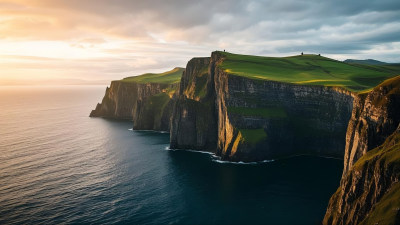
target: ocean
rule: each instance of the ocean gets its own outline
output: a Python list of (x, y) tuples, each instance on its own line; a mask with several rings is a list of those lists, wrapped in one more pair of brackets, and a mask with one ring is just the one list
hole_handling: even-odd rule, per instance
[(321, 224), (330, 197), (339, 185), (343, 164), (342, 160), (309, 156), (300, 156), (261, 163), (248, 164), (223, 162), (211, 154), (182, 150), (169, 150), (169, 134), (149, 131), (131, 131), (132, 122), (88, 117), (89, 113), (104, 96), (105, 86), (17, 86), (13, 87), (0, 87), (0, 224), (99, 224), (273, 224)]

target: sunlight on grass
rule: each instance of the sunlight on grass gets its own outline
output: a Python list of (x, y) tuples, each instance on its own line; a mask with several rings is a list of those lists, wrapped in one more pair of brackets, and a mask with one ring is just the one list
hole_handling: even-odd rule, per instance
[(181, 78), (184, 68), (179, 68), (177, 67), (170, 71), (169, 71), (162, 73), (147, 73), (142, 75), (129, 77), (125, 78), (120, 81), (124, 82), (128, 82), (145, 83), (158, 83), (171, 84), (179, 82)]
[(350, 64), (317, 55), (309, 55), (285, 57), (281, 58), (277, 57), (268, 57), (232, 54), (225, 52), (219, 52), (224, 58), (223, 62), (219, 64), (219, 67), (229, 74), (254, 79), (263, 80), (267, 80), (299, 84), (330, 86), (337, 86), (342, 87), (351, 91), (360, 92), (366, 91), (387, 79), (400, 74), (400, 64), (384, 65), (376, 65), (372, 66), (366, 65)]
[[(321, 82), (336, 82), (339, 80), (304, 80), (306, 81), (301, 81), (295, 82), (293, 83), (300, 84), (310, 83)], [(351, 81), (349, 80), (341, 80), (344, 81)]]

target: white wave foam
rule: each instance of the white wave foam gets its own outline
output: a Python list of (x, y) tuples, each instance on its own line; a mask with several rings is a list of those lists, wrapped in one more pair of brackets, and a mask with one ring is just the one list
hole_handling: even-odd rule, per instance
[[(266, 160), (254, 162), (246, 162), (240, 161), (238, 162), (228, 161), (217, 159), (213, 159), (212, 161), (217, 163), (226, 164), (230, 164), (247, 165), (253, 165), (267, 163), (275, 161), (276, 160)], [(215, 158), (220, 158), (218, 157), (217, 157)]]
[(131, 131), (146, 132), (161, 133), (165, 134), (163, 133), (170, 133), (166, 131), (162, 131), (150, 130), (135, 130), (132, 128), (131, 128), (127, 130)]
[(185, 151), (200, 153), (204, 154), (215, 155), (214, 153), (206, 151), (192, 150), (190, 149)]
[(173, 151), (183, 151), (192, 152), (206, 154), (214, 155), (214, 153), (205, 151), (201, 151), (189, 149), (172, 149), (168, 146), (164, 148), (166, 149), (164, 150)]
[(270, 159), (272, 160), (266, 160), (254, 162), (245, 162), (241, 161), (237, 162), (222, 160), (221, 161), (221, 157), (215, 155), (215, 153), (210, 152), (206, 151), (202, 151), (190, 149), (171, 149), (170, 146), (166, 146), (164, 149), (168, 151), (183, 151), (192, 152), (196, 153), (207, 154), (211, 156), (213, 162), (224, 164), (236, 164), (247, 165), (251, 165), (267, 163), (275, 161), (276, 160)]

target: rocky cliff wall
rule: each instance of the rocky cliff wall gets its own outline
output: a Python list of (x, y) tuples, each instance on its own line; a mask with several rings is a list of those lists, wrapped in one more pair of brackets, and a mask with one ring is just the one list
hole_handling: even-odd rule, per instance
[[(351, 114), (353, 97), (351, 93), (337, 88), (314, 86), (303, 86), (277, 82), (252, 80), (237, 76), (227, 75), (221, 70), (215, 76), (223, 78), (218, 80), (215, 86), (224, 86), (216, 97), (221, 100), (218, 104), (222, 120), (219, 129), (225, 137), (229, 137), (229, 133), (241, 136), (240, 140), (236, 139), (238, 148), (235, 144), (231, 147), (227, 146), (231, 143), (224, 138), (220, 138), (219, 147), (221, 154), (225, 159), (251, 161), (300, 154), (311, 154), (342, 157), (345, 144), (345, 135), (349, 118)], [(225, 78), (227, 82), (218, 83)], [(238, 132), (232, 131), (231, 125)], [(257, 135), (260, 139), (253, 139)]]
[(359, 95), (354, 100), (354, 107), (346, 135), (345, 161), (343, 173), (344, 174), (349, 170), (356, 161), (368, 151), (382, 144), (388, 136), (392, 134), (397, 127), (400, 121), (400, 100), (398, 94), (396, 78), (389, 80), (368, 93)]
[(102, 103), (97, 104), (96, 109), (90, 113), (90, 117), (101, 117), (117, 119), (126, 119), (133, 120), (134, 124), (134, 129), (141, 130), (154, 130), (169, 131), (170, 127), (169, 119), (170, 119), (172, 111), (172, 96), (179, 84), (146, 83), (145, 84), (133, 82), (116, 81), (112, 81), (110, 87), (107, 87), (105, 95), (103, 98)]
[(219, 67), (224, 58), (220, 53), (214, 52), (210, 58), (194, 59), (189, 62), (182, 78), (177, 101), (172, 117), (171, 138), (171, 148), (207, 149), (213, 151), (224, 159), (236, 161), (255, 161), (299, 154), (313, 154), (342, 157), (345, 144), (345, 135), (348, 121), (352, 111), (353, 95), (349, 92), (338, 88), (296, 85), (269, 81), (254, 80), (229, 74)]
[(301, 154), (315, 154), (325, 156), (335, 156), (342, 157), (345, 144), (345, 135), (348, 121), (350, 117), (352, 108), (353, 94), (342, 89), (330, 87), (297, 85), (279, 82), (249, 79), (245, 77), (228, 74), (217, 65), (223, 60), (218, 53), (213, 53), (211, 61), (216, 62), (214, 68), (214, 75), (219, 136), (217, 150), (217, 154), (224, 159), (238, 161), (254, 161)]
[(102, 103), (98, 103), (95, 109), (90, 112), (90, 117), (102, 117), (120, 119), (132, 119), (132, 109), (134, 106), (137, 99), (138, 93), (138, 85), (135, 83), (126, 83), (119, 81), (112, 81), (110, 87), (107, 87), (105, 94), (102, 100)]
[(400, 125), (396, 131), (392, 133), (382, 145), (374, 149), (369, 151), (356, 162), (347, 172), (341, 181), (341, 185), (336, 192), (331, 198), (328, 207), (323, 223), (328, 224), (391, 224), (395, 225), (400, 223), (400, 185), (399, 181), (400, 177)]
[(176, 96), (176, 100), (174, 104), (171, 122), (171, 126), (170, 147), (173, 149), (195, 149), (200, 150), (215, 151), (217, 138), (217, 130), (215, 112), (215, 99), (212, 73), (210, 71), (210, 60), (209, 56), (204, 58), (195, 58), (189, 61), (181, 79), (180, 86)]
[(386, 81), (369, 93), (357, 96), (354, 101), (354, 107), (346, 136), (346, 143), (344, 169), (340, 185), (337, 191), (331, 198), (324, 220), (324, 224), (357, 224), (361, 223), (370, 224), (398, 224), (400, 221), (400, 201), (398, 200), (400, 196), (400, 184), (399, 186), (400, 173), (400, 76)]

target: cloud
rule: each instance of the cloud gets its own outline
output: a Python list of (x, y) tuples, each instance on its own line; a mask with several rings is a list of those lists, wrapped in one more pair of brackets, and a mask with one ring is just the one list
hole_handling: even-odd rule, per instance
[[(28, 57), (43, 57), (56, 59), (39, 65), (47, 66), (41, 70), (36, 67), (35, 71), (50, 74), (49, 69), (54, 69), (53, 73), (73, 77), (77, 74), (94, 78), (91, 74), (95, 73), (103, 79), (117, 79), (121, 77), (151, 71), (158, 71), (176, 66), (184, 66), (187, 60), (196, 56), (207, 56), (212, 50), (223, 49), (238, 53), (279, 56), (308, 51), (342, 59), (350, 56), (354, 58), (375, 58), (383, 61), (400, 62), (400, 16), (400, 3), (396, 0), (347, 1), (343, 0), (310, 0), (306, 1), (290, 0), (223, 0), (219, 1), (209, 0), (198, 1), (176, 0), (149, 0), (145, 1), (121, 0), (36, 0), (0, 0), (0, 45), (4, 54)], [(23, 67), (30, 68), (34, 66), (22, 60), (19, 65), (15, 60), (14, 70), (19, 70)], [(40, 50), (43, 43), (55, 43), (51, 48)], [(74, 74), (59, 73), (74, 66)], [(0, 61), (3, 69), (7, 65)], [(9, 73), (14, 68), (7, 67)], [(102, 64), (97, 64), (101, 58)], [(3, 62), (6, 58), (0, 57)], [(14, 46), (25, 46), (20, 48)]]

